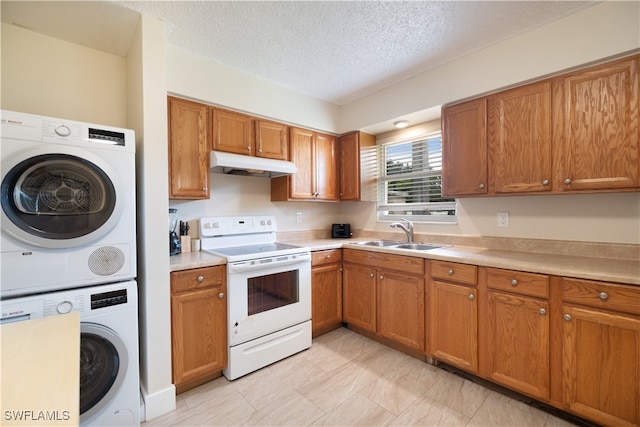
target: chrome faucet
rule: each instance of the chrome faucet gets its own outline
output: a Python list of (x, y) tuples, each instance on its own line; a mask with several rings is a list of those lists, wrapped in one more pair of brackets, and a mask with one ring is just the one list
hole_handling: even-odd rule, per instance
[(393, 223), (389, 226), (392, 228), (398, 228), (402, 229), (405, 233), (407, 237), (407, 242), (409, 243), (413, 243), (414, 237), (414, 228), (412, 222), (407, 219), (403, 218), (400, 218), (404, 221), (406, 221), (406, 225), (398, 222)]

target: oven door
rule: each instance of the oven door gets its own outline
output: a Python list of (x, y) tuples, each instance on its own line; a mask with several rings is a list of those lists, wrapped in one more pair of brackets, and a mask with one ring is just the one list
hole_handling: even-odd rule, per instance
[(231, 347), (306, 321), (311, 320), (311, 254), (306, 253), (248, 261), (228, 263), (228, 339)]

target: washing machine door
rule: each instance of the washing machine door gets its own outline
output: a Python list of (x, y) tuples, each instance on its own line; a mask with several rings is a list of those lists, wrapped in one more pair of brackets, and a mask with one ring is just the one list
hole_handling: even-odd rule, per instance
[(107, 163), (91, 153), (76, 147), (56, 146), (53, 151), (46, 147), (20, 153), (7, 159), (2, 162), (2, 185), (1, 197), (3, 230), (19, 240), (37, 247), (50, 248), (69, 248), (81, 246), (94, 241), (106, 235), (117, 223), (122, 213), (123, 203), (118, 196), (120, 184), (117, 175)]
[(81, 323), (80, 382), (80, 423), (84, 424), (95, 416), (102, 413), (117, 394), (121, 388), (129, 365), (129, 356), (125, 344), (115, 332), (102, 325), (91, 323)]

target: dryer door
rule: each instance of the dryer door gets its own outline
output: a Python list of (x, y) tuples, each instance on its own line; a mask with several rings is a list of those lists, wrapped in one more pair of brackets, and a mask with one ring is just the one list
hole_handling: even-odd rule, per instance
[(101, 413), (119, 391), (124, 380), (129, 364), (129, 356), (125, 344), (117, 334), (107, 327), (92, 323), (81, 323), (80, 382), (80, 423), (84, 424), (94, 416)]
[(2, 228), (16, 238), (34, 246), (48, 248), (68, 248), (80, 246), (93, 241), (107, 234), (118, 221), (122, 208), (118, 195), (118, 180), (111, 168), (100, 159), (90, 153), (71, 147), (56, 147), (56, 152), (46, 152), (41, 149), (23, 153), (3, 161), (3, 168), (1, 200), (3, 219)]

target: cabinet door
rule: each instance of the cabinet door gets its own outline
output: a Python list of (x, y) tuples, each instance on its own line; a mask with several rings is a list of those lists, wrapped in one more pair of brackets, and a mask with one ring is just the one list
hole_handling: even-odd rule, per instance
[(487, 318), (486, 337), (481, 337), (481, 359), (485, 361), (481, 369), (481, 375), (513, 389), (538, 398), (549, 399), (549, 320), (548, 315), (549, 305), (546, 300), (488, 290), (487, 295)]
[(338, 169), (336, 139), (334, 136), (316, 133), (314, 142), (315, 148), (314, 152), (315, 166), (315, 195), (316, 199), (327, 200), (339, 200), (337, 183)]
[(564, 401), (566, 409), (604, 425), (629, 426), (640, 426), (640, 319), (636, 316), (619, 315), (565, 304), (563, 308), (563, 367)]
[(215, 150), (247, 155), (255, 155), (254, 150), (254, 142), (253, 129), (251, 117), (242, 114), (220, 109), (214, 108), (212, 114), (212, 132), (213, 136), (212, 149)]
[(636, 189), (640, 187), (639, 154), (639, 87), (638, 82), (640, 56), (630, 58), (572, 73), (554, 80), (554, 133), (555, 189), (561, 191), (623, 189)]
[(488, 155), (489, 193), (533, 192), (550, 191), (552, 178), (551, 131), (551, 83), (548, 81), (524, 86), (492, 95), (487, 99), (488, 119)]
[(352, 324), (372, 332), (376, 332), (376, 281), (374, 269), (348, 264), (344, 264), (343, 271), (343, 318), (345, 322)]
[(442, 115), (443, 159), (442, 194), (446, 196), (487, 194), (487, 149), (486, 126), (486, 99), (482, 98), (443, 108)]
[(312, 268), (312, 325), (314, 337), (340, 326), (342, 322), (342, 263), (333, 263)]
[(172, 295), (171, 299), (172, 321), (172, 347), (173, 377), (174, 383), (179, 390), (182, 384), (197, 380), (221, 370), (226, 367), (227, 353), (226, 328), (226, 303), (223, 286), (216, 286), (211, 288)]
[(357, 132), (340, 137), (339, 178), (339, 184), (340, 188), (339, 192), (340, 200), (347, 201), (360, 201), (360, 154), (359, 133)]
[(406, 275), (384, 270), (377, 270), (377, 299), (378, 303), (377, 316), (377, 330), (379, 335), (393, 340), (401, 344), (424, 353), (425, 348), (424, 293), (424, 278)]
[(290, 130), (290, 153), (291, 159), (297, 167), (297, 172), (289, 177), (283, 177), (289, 184), (289, 197), (293, 199), (314, 199), (315, 189), (313, 179), (315, 175), (314, 154), (313, 139), (314, 141), (314, 132), (309, 130), (291, 127)]
[(255, 120), (255, 136), (256, 156), (281, 160), (288, 160), (288, 126), (280, 123), (262, 120)]
[(435, 280), (431, 282), (429, 297), (430, 310), (429, 325), (429, 354), (437, 359), (477, 374), (478, 369), (478, 309), (477, 290), (473, 287), (446, 283)]
[(208, 106), (181, 99), (168, 97), (169, 125), (169, 199), (209, 199), (209, 153), (210, 149), (208, 138)]

